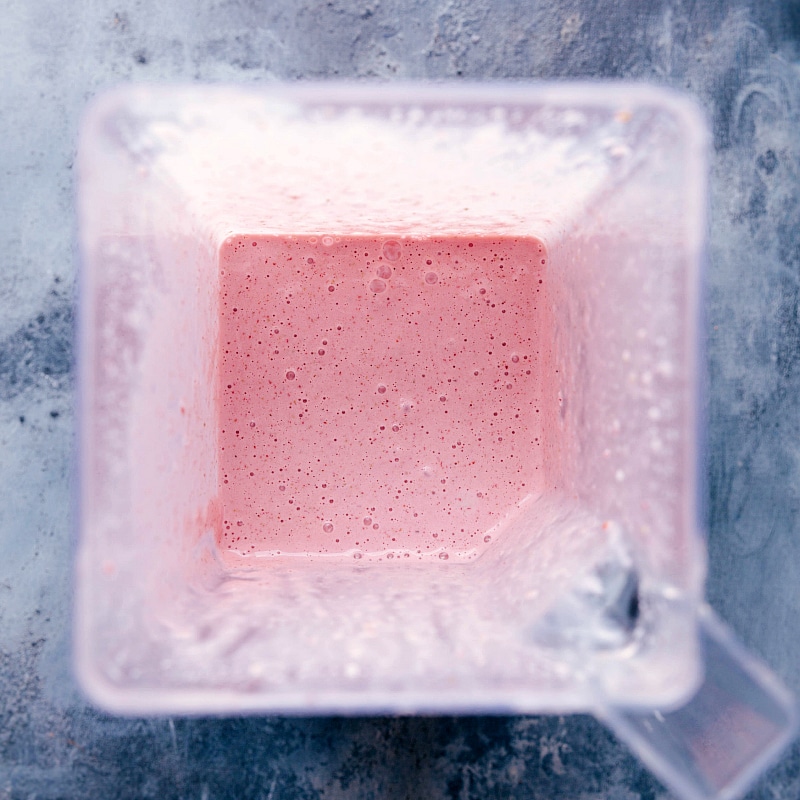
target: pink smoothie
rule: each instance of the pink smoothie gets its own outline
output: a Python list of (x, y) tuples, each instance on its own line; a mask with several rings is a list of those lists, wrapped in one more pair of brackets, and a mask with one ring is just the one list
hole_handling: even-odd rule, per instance
[(354, 557), (469, 559), (486, 549), (526, 498), (539, 492), (542, 485), (541, 361), (545, 250), (537, 238), (452, 238), (404, 239), (236, 236), (221, 247), (220, 496), (224, 515), (219, 548), (230, 555), (346, 554)]

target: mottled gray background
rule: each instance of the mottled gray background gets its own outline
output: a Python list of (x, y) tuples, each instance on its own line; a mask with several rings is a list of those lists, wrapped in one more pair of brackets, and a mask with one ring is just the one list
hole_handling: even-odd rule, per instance
[[(87, 99), (105, 87), (124, 81), (212, 81), (253, 82), (331, 77), (368, 79), (633, 78), (688, 90), (704, 105), (713, 126), (712, 213), (707, 301), (709, 397), (708, 491), (711, 603), (751, 649), (767, 660), (795, 691), (800, 690), (800, 602), (798, 513), (800, 509), (800, 181), (800, 4), (775, 0), (745, 2), (542, 0), (207, 0), (6, 0), (0, 4), (0, 612), (0, 798), (417, 798), (609, 798), (621, 800), (665, 798), (665, 790), (590, 717), (500, 718), (118, 719), (96, 712), (81, 699), (70, 673), (71, 510), (74, 413), (73, 330), (76, 266), (72, 168), (79, 117)], [(752, 798), (800, 798), (800, 746), (796, 746), (754, 789)]]

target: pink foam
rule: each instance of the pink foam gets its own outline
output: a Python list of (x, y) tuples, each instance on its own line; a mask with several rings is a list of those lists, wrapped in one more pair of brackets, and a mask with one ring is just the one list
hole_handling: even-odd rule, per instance
[(526, 497), (542, 490), (542, 357), (545, 250), (537, 238), (481, 238), (381, 239), (362, 237), (288, 237), (238, 236), (229, 238), (221, 248), (220, 493), (223, 522), (219, 548), (229, 554), (331, 554), (353, 552), (400, 557), (470, 558), (482, 552)]

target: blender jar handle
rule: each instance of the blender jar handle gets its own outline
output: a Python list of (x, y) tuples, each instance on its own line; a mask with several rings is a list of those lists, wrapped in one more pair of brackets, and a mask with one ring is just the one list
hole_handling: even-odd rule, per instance
[(796, 701), (775, 675), (741, 646), (707, 604), (699, 610), (698, 627), (705, 674), (697, 692), (681, 707), (669, 710), (637, 709), (614, 707), (599, 709), (596, 714), (681, 800), (732, 800), (741, 796), (776, 759), (795, 735), (798, 721)]

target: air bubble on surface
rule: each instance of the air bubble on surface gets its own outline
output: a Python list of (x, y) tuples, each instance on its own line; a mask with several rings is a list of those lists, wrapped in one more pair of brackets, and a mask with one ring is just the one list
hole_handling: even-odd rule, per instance
[(369, 288), (372, 292), (376, 293), (380, 293), (386, 290), (386, 285), (385, 281), (379, 278), (374, 278), (369, 284)]
[(397, 262), (400, 258), (402, 251), (402, 246), (398, 241), (394, 240), (385, 241), (382, 247), (382, 254), (389, 262)]

